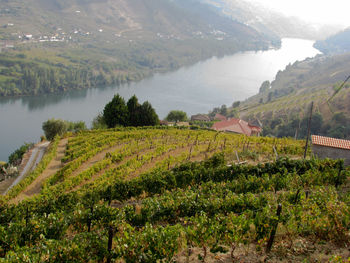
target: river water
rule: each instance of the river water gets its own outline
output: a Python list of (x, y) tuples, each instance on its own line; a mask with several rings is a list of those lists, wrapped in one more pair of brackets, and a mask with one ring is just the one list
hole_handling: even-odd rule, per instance
[(225, 104), (229, 106), (235, 101), (245, 99), (257, 93), (262, 82), (266, 80), (272, 81), (279, 70), (283, 70), (290, 63), (320, 54), (320, 52), (312, 47), (315, 41), (287, 38), (282, 40), (282, 47), (278, 50), (273, 50), (253, 52), (244, 52), (220, 58), (215, 57), (188, 67), (184, 67), (174, 72), (162, 74), (157, 74), (141, 81), (115, 87), (99, 88), (77, 91), (61, 94), (5, 99), (0, 97), (0, 160), (7, 161), (8, 155), (25, 142), (37, 142), (43, 133), (41, 127), (43, 122), (50, 118), (59, 118), (72, 121), (84, 120), (89, 127), (93, 119), (103, 108), (106, 103), (111, 100), (114, 94), (118, 93), (123, 96), (126, 100), (134, 94), (138, 97), (140, 102), (147, 100), (153, 105), (160, 118), (164, 118), (169, 111), (177, 109), (185, 111), (189, 116), (198, 113), (206, 113), (213, 108)]

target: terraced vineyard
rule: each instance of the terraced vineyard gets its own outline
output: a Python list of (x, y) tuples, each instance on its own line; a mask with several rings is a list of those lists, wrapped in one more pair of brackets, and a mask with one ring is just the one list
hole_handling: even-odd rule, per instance
[[(23, 195), (31, 183), (38, 180), (40, 173), (35, 171), (26, 182), (14, 189), (0, 201), (0, 262), (193, 262), (197, 261), (216, 262), (248, 261), (259, 262), (262, 256), (277, 262), (282, 258), (297, 261), (301, 261), (317, 251), (310, 251), (308, 244), (309, 240), (332, 246), (333, 254), (346, 257), (346, 247), (349, 243), (350, 213), (350, 196), (347, 187), (349, 173), (340, 161), (296, 160), (302, 155), (304, 142), (285, 139), (248, 137), (202, 130), (145, 128), (96, 131), (88, 131), (69, 137), (61, 166), (41, 183), (42, 187), (40, 192)], [(265, 250), (273, 232), (277, 232), (271, 252)], [(60, 140), (56, 139), (49, 155), (52, 160)], [(281, 214), (276, 217), (276, 210), (280, 203), (282, 210)], [(333, 258), (341, 263), (341, 257)], [(46, 170), (42, 164), (41, 171)]]

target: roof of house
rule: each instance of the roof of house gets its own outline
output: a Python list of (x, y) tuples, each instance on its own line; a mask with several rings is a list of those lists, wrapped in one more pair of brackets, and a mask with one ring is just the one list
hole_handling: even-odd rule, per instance
[(196, 121), (194, 120), (203, 121), (210, 121), (210, 120), (209, 116), (202, 114), (199, 114), (191, 116), (191, 120)]
[(350, 150), (350, 141), (348, 140), (337, 139), (328, 137), (313, 135), (312, 136), (312, 144), (314, 145), (318, 145), (323, 146), (336, 148)]
[(243, 134), (249, 136), (254, 132), (258, 133), (261, 132), (261, 128), (254, 126), (249, 125), (249, 123), (243, 120), (233, 118), (231, 119), (215, 123), (212, 127), (212, 129), (219, 131), (225, 131), (238, 133)]
[(224, 116), (218, 113), (217, 113), (214, 118), (214, 120), (219, 120), (224, 121), (228, 119)]

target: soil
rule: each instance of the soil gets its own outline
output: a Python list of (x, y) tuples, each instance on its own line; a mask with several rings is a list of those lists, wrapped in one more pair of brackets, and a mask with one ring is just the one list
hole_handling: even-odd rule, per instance
[(56, 172), (63, 167), (61, 160), (64, 156), (68, 139), (64, 139), (59, 142), (59, 143), (56, 156), (49, 164), (42, 174), (38, 177), (25, 189), (15, 198), (10, 202), (13, 203), (17, 203), (27, 198), (35, 195), (40, 193), (43, 182), (48, 178), (56, 173)]

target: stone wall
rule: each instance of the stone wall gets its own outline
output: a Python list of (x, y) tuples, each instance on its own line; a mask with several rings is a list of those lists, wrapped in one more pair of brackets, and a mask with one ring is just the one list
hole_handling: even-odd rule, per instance
[(345, 159), (344, 162), (346, 166), (350, 166), (350, 150), (336, 148), (323, 146), (316, 145), (312, 145), (312, 151), (314, 155), (321, 159), (327, 158), (334, 159)]

